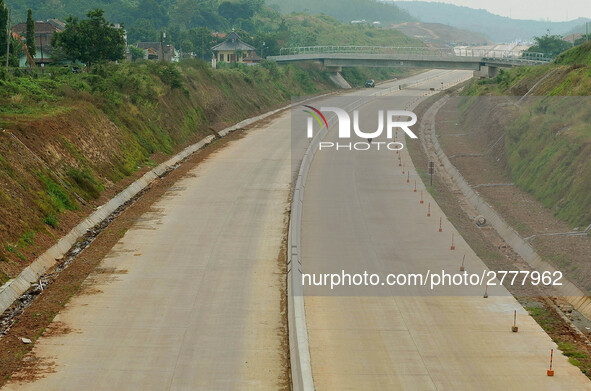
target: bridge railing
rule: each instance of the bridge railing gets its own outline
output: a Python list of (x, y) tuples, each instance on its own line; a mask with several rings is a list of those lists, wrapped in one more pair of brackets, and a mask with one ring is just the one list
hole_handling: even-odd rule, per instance
[(410, 54), (423, 55), (427, 54), (438, 55), (453, 55), (452, 48), (440, 48), (412, 47), (394, 47), (372, 46), (309, 46), (307, 47), (289, 47), (280, 49), (280, 55), (320, 54), (341, 53), (379, 54)]
[(398, 54), (413, 55), (425, 57), (475, 57), (479, 58), (539, 62), (551, 62), (553, 58), (543, 53), (523, 52), (508, 50), (499, 50), (480, 48), (449, 47), (443, 48), (421, 47), (395, 47), (373, 46), (309, 46), (305, 47), (289, 47), (280, 49), (280, 55), (297, 55), (330, 54), (336, 53), (347, 54)]

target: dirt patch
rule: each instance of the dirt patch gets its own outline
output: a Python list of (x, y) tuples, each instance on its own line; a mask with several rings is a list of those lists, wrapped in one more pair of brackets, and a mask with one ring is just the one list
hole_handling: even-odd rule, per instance
[(63, 322), (59, 321), (54, 321), (50, 324), (49, 324), (45, 331), (44, 330), (43, 335), (46, 339), (47, 338), (55, 337), (65, 335), (71, 333), (73, 330)]
[[(96, 267), (123, 235), (142, 215), (151, 210), (152, 206), (176, 182), (202, 162), (230, 143), (244, 137), (246, 132), (241, 130), (232, 133), (221, 139), (217, 140), (202, 150), (188, 158), (186, 162), (163, 178), (156, 180), (140, 198), (123, 212), (105, 229), (101, 232), (90, 246), (80, 253), (72, 263), (57, 276), (56, 280), (39, 294), (30, 306), (26, 308), (4, 337), (0, 339), (0, 387), (9, 379), (29, 381), (53, 372), (53, 361), (39, 358), (30, 353), (36, 340), (47, 331), (52, 335), (57, 335), (61, 332), (72, 332), (52, 323), (53, 319), (64, 307), (71, 297), (76, 294), (92, 294), (101, 292), (97, 288), (83, 283), (92, 272), (96, 271)], [(102, 275), (111, 275), (125, 272), (102, 269), (97, 271)], [(23, 344), (20, 337), (30, 338), (34, 343)], [(11, 376), (18, 371), (18, 378)]]
[(17, 382), (33, 382), (42, 378), (49, 374), (55, 373), (55, 362), (50, 359), (37, 357), (33, 354), (29, 354), (23, 359), (18, 372), (15, 372), (11, 379)]
[(277, 257), (277, 265), (280, 272), (278, 276), (280, 282), (281, 292), (281, 299), (279, 305), (280, 306), (279, 310), (281, 315), (281, 326), (278, 331), (278, 335), (281, 340), (282, 352), (281, 354), (282, 368), (284, 368), (284, 372), (278, 383), (278, 390), (282, 390), (286, 391), (290, 390), (291, 381), (290, 350), (289, 344), (288, 323), (287, 284), (287, 248), (289, 217), (289, 211), (286, 211), (285, 218), (283, 238), (280, 251)]

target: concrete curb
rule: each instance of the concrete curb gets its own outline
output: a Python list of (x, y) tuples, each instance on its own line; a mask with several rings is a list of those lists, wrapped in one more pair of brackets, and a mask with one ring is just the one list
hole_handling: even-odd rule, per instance
[[(435, 134), (435, 125), (433, 120), (428, 130), (437, 155), (456, 185), (474, 208), (485, 217), (487, 221), (498, 233), (531, 267), (540, 272), (548, 272), (553, 273), (557, 271), (553, 266), (543, 260), (527, 242), (508, 224), (504, 220), (466, 181), (444, 153)], [(588, 318), (591, 318), (591, 299), (581, 290), (569, 281), (564, 278), (561, 281), (564, 285), (554, 287), (573, 307)], [(442, 107), (449, 97), (447, 96), (437, 101), (432, 107), (433, 109), (432, 116), (436, 115), (437, 111)]]
[[(100, 207), (63, 237), (54, 245), (36, 259), (15, 278), (10, 280), (0, 287), (0, 314), (7, 309), (23, 294), (48, 270), (55, 265), (57, 261), (61, 259), (77, 241), (81, 237), (89, 230), (110, 216), (119, 207), (130, 200), (160, 176), (194, 153), (213, 141), (214, 136), (208, 136), (198, 142), (189, 146), (176, 155), (145, 174), (105, 204)], [(237, 130), (266, 118), (300, 103), (293, 103), (283, 107), (242, 121), (219, 132), (222, 137), (233, 131)], [(317, 96), (309, 99), (317, 99)], [(326, 94), (319, 97), (330, 95)]]
[[(305, 310), (303, 290), (301, 283), (302, 270), (301, 253), (301, 222), (306, 179), (319, 144), (328, 133), (328, 128), (323, 128), (312, 140), (305, 152), (301, 162), (293, 193), (290, 216), (290, 221), (288, 235), (288, 274), (287, 278), (288, 298), (288, 324), (292, 386), (293, 391), (311, 391), (315, 389), (312, 373)], [(376, 97), (386, 95), (399, 88), (391, 87), (360, 98), (343, 108), (347, 111), (353, 110), (367, 103)], [(327, 120), (330, 129), (337, 121), (336, 115), (331, 115)], [(425, 81), (413, 83), (419, 84)]]

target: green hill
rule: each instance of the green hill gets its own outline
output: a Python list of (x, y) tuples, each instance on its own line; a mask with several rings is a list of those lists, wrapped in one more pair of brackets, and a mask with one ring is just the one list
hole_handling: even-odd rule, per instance
[(387, 4), (379, 3), (374, 0), (324, 0), (320, 1), (312, 0), (267, 0), (267, 4), (283, 13), (300, 12), (304, 12), (312, 14), (324, 14), (329, 15), (343, 22), (348, 23), (354, 20), (365, 20), (370, 23), (376, 21), (386, 24), (398, 23), (416, 20), (406, 11), (401, 9), (393, 4)]
[[(211, 58), (210, 48), (222, 39), (212, 37), (212, 31), (225, 33), (234, 27), (244, 40), (257, 48), (260, 53), (265, 42), (264, 55), (278, 54), (280, 48), (288, 46), (337, 45), (370, 45), (415, 46), (423, 45), (420, 40), (408, 37), (396, 30), (385, 30), (368, 25), (351, 25), (325, 15), (312, 16), (304, 13), (293, 13), (285, 16), (264, 4), (264, 0), (84, 0), (79, 1), (69, 0), (36, 1), (6, 0), (7, 5), (12, 11), (14, 23), (25, 20), (28, 7), (32, 8), (34, 19), (39, 20), (58, 18), (64, 20), (68, 16), (83, 17), (90, 10), (97, 7), (105, 10), (106, 19), (114, 23), (124, 23), (130, 43), (159, 40), (161, 31), (166, 32), (166, 43), (172, 43), (185, 52), (193, 52), (205, 59)], [(381, 9), (391, 11), (392, 18), (405, 17), (406, 13), (400, 11), (397, 7), (377, 4), (370, 0), (350, 0), (375, 11)]]
[(392, 27), (398, 30), (409, 36), (414, 37), (434, 46), (443, 46), (451, 44), (462, 45), (488, 45), (493, 43), (486, 35), (466, 30), (458, 29), (454, 27), (439, 23), (403, 22)]
[(290, 36), (287, 41), (289, 46), (339, 45), (382, 46), (424, 46), (423, 42), (416, 38), (412, 38), (397, 30), (377, 28), (367, 25), (356, 25), (344, 24), (329, 16), (325, 15), (312, 15), (301, 13), (293, 13), (285, 16), (285, 23), (290, 32)]

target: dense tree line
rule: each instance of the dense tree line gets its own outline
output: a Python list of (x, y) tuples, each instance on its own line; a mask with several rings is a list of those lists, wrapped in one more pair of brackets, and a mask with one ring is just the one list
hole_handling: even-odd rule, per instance
[(545, 35), (533, 38), (535, 43), (526, 52), (542, 53), (547, 55), (551, 57), (555, 57), (559, 54), (567, 50), (573, 46), (570, 42), (564, 41), (562, 36), (558, 35), (551, 35), (549, 29)]
[(54, 34), (51, 41), (52, 46), (60, 50), (67, 59), (73, 62), (79, 61), (85, 64), (89, 69), (93, 64), (111, 61), (123, 60), (125, 53), (125, 47), (124, 30), (116, 27), (105, 19), (103, 10), (96, 9), (87, 13), (87, 19), (80, 20), (75, 17), (69, 17), (66, 21), (66, 27), (64, 31)]
[[(256, 24), (251, 22), (252, 17), (264, 6), (264, 0), (240, 0), (236, 1), (220, 0), (142, 0), (131, 2), (124, 0), (59, 0), (50, 2), (43, 0), (7, 0), (7, 5), (11, 8), (14, 22), (25, 22), (29, 7), (37, 20), (46, 20), (52, 18), (64, 20), (70, 16), (81, 18), (85, 16), (90, 9), (104, 9), (104, 18), (115, 23), (124, 23), (127, 29), (129, 42), (134, 43), (140, 41), (158, 41), (161, 31), (175, 29), (183, 31), (195, 28), (203, 27), (216, 31), (225, 32), (233, 27), (246, 28), (250, 31)], [(181, 37), (171, 37), (175, 44), (181, 44)]]
[[(343, 25), (331, 17), (324, 15), (313, 16), (301, 14), (284, 17), (276, 10), (265, 5), (265, 0), (138, 0), (134, 1), (124, 0), (55, 0), (50, 3), (44, 0), (4, 0), (9, 2), (14, 15), (13, 19), (14, 23), (24, 21), (27, 16), (27, 7), (31, 7), (36, 20), (46, 20), (50, 18), (57, 18), (68, 21), (71, 29), (80, 29), (77, 25), (87, 14), (89, 9), (104, 9), (102, 16), (105, 20), (124, 25), (127, 35), (127, 43), (132, 46), (138, 42), (158, 42), (165, 31), (164, 44), (174, 44), (184, 57), (191, 53), (197, 57), (208, 61), (212, 56), (211, 47), (224, 39), (213, 32), (226, 33), (235, 28), (244, 41), (254, 46), (258, 54), (266, 56), (277, 54), (282, 46), (304, 46), (313, 45), (331, 35), (328, 41), (349, 42), (352, 33), (347, 37), (338, 35), (351, 27), (348, 23)], [(73, 52), (65, 53), (65, 46), (57, 43), (58, 49), (53, 54), (61, 59), (81, 59), (85, 55)], [(355, 10), (359, 11), (370, 3), (375, 4), (372, 0), (342, 0), (348, 5), (357, 4)], [(377, 9), (397, 12), (398, 8), (390, 5), (367, 6), (374, 15)], [(359, 27), (354, 34), (358, 37), (364, 34)], [(137, 50), (132, 56), (138, 59), (140, 55)], [(337, 3), (331, 0), (332, 5)]]

